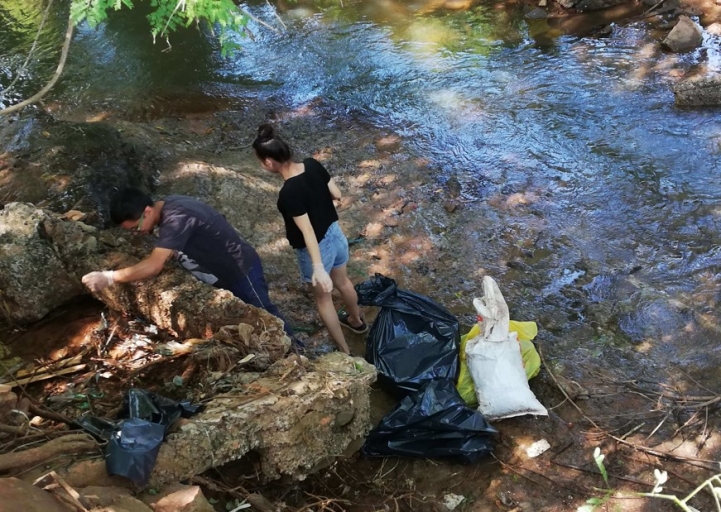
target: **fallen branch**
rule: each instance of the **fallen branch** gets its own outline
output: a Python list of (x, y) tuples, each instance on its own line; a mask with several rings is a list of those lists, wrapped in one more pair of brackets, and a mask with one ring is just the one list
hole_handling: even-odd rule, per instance
[(52, 440), (36, 448), (32, 448), (24, 451), (0, 454), (0, 471), (5, 471), (37, 464), (59, 455), (68, 454), (72, 454), (94, 450), (98, 448), (98, 444), (92, 437), (87, 434), (73, 434)]
[(22, 379), (14, 379), (12, 382), (14, 386), (21, 386), (32, 383), (46, 380), (80, 371), (86, 368), (87, 364), (81, 364), (66, 368), (65, 368), (56, 372), (43, 373)]
[(50, 490), (56, 486), (62, 487), (67, 494), (67, 497), (63, 496), (57, 496), (68, 501), (79, 512), (89, 512), (85, 505), (81, 500), (82, 498), (78, 492), (64, 481), (55, 471), (50, 471), (50, 472), (39, 478), (34, 481), (33, 485), (42, 488), (46, 490)]
[(67, 58), (74, 28), (72, 17), (71, 15), (68, 19), (68, 27), (66, 33), (64, 42), (61, 53), (61, 57), (57, 68), (53, 76), (46, 86), (42, 88), (39, 92), (26, 100), (7, 108), (0, 110), (0, 116), (10, 114), (38, 101), (46, 95), (58, 80), (64, 68)]
[(76, 424), (73, 420), (66, 416), (60, 413), (55, 412), (47, 409), (35, 403), (31, 403), (29, 407), (29, 412), (37, 416), (53, 421), (66, 424), (72, 426), (76, 426)]

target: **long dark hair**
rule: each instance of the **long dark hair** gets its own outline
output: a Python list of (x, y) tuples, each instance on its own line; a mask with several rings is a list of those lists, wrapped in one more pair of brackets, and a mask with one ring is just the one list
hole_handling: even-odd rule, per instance
[(288, 144), (277, 134), (273, 126), (267, 123), (261, 125), (258, 129), (258, 134), (252, 145), (257, 157), (262, 160), (268, 158), (270, 158), (280, 163), (284, 163), (291, 160), (292, 156), (292, 151)]

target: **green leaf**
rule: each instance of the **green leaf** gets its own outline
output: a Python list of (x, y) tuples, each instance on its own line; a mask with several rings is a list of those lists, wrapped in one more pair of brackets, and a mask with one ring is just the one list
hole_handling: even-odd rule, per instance
[(600, 452), (600, 448), (596, 447), (593, 454), (594, 460), (601, 474), (603, 479), (607, 486), (609, 486), (608, 475), (604, 464), (603, 463), (605, 456)]

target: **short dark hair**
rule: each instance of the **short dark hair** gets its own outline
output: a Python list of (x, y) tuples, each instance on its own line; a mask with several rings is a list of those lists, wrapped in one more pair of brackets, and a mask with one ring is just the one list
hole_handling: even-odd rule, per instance
[(288, 144), (278, 135), (272, 125), (268, 124), (262, 124), (258, 129), (258, 134), (252, 145), (253, 148), (258, 158), (263, 159), (270, 158), (280, 163), (284, 163), (292, 159), (292, 151)]
[(146, 207), (155, 205), (150, 195), (136, 188), (128, 187), (115, 192), (112, 196), (110, 202), (110, 216), (111, 220), (114, 224), (119, 225), (127, 221), (132, 221), (139, 220)]

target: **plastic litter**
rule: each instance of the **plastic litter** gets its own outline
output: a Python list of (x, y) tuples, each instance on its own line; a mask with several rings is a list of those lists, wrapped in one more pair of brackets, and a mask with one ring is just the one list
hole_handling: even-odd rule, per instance
[(406, 397), (370, 432), (362, 449), (363, 455), (371, 457), (399, 456), (415, 458), (441, 458), (457, 462), (473, 463), (492, 452), (492, 442), (491, 435), (498, 432), (488, 424), (481, 413), (465, 405), (458, 393), (452, 380), (442, 379), (428, 382), (422, 389)]
[(377, 306), (381, 309), (368, 335), (365, 359), (379, 370), (379, 386), (390, 393), (400, 397), (419, 390), (429, 381), (437, 379), (450, 379), (455, 383), (460, 366), (459, 357), (460, 337), (458, 320), (444, 308), (426, 296), (399, 289), (393, 279), (377, 274), (374, 277), (355, 286), (360, 304), (366, 306)]
[(168, 428), (181, 417), (187, 418), (200, 411), (201, 406), (194, 406), (187, 402), (178, 402), (138, 388), (132, 388), (127, 391), (117, 420), (113, 421), (86, 415), (75, 421), (79, 426), (99, 438), (108, 442), (105, 455), (107, 472), (111, 475), (125, 476), (141, 487), (147, 484), (156, 461), (159, 450)]

